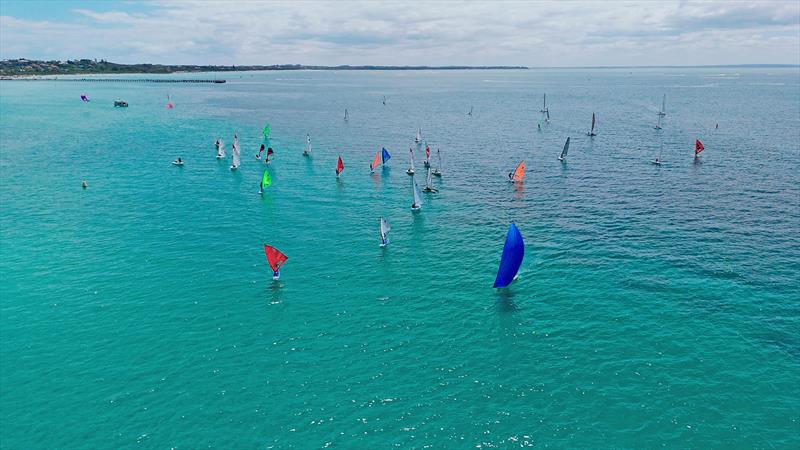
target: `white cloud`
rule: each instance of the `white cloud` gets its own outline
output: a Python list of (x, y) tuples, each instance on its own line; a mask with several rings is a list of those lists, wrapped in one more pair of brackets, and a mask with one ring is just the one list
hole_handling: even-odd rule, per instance
[(87, 9), (75, 9), (75, 19), (67, 22), (25, 20), (6, 16), (0, 17), (0, 57), (63, 58), (94, 57), (121, 62), (139, 62), (217, 64), (430, 64), (519, 64), (535, 66), (665, 64), (800, 63), (800, 3), (791, 1), (727, 2), (329, 2), (306, 1), (290, 2), (214, 2), (202, 0), (163, 0), (153, 3), (149, 13), (132, 13), (124, 11), (99, 12)]

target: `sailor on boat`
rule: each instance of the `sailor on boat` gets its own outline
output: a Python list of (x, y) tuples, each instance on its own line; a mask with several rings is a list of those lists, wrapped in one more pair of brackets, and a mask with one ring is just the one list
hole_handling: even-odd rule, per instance
[(179, 157), (174, 161), (171, 163), (178, 166), (182, 166), (184, 164), (183, 160)]

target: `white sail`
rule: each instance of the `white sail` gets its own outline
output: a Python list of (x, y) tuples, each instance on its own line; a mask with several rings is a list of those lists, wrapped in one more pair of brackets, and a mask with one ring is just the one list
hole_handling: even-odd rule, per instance
[(385, 218), (381, 217), (380, 222), (380, 228), (381, 238), (385, 241), (391, 228), (388, 222)]
[(547, 93), (543, 94), (543, 106), (541, 111), (539, 112), (543, 112), (543, 113), (547, 111), (546, 98), (546, 94)]
[(419, 187), (415, 180), (413, 182), (414, 204), (418, 206), (419, 207), (421, 207), (423, 203), (422, 198), (421, 192)]
[(564, 145), (561, 155), (560, 154), (560, 159), (565, 159), (567, 156), (569, 148), (570, 141), (570, 137), (568, 137)]
[(237, 168), (239, 167), (240, 163), (240, 151), (238, 142), (238, 138), (235, 134), (232, 149), (232, 167)]
[(409, 149), (410, 153), (410, 170), (412, 173), (415, 169), (414, 163), (414, 159), (413, 150), (411, 149)]
[(221, 139), (217, 142), (219, 142), (217, 156), (219, 158), (224, 158), (226, 154), (224, 144), (224, 143)]
[(310, 139), (310, 135), (307, 134), (307, 144), (305, 149), (304, 152), (305, 155), (309, 155), (311, 153), (312, 149), (311, 141)]
[(415, 142), (420, 143), (422, 139), (421, 130), (419, 127), (415, 138)]
[(661, 113), (659, 113), (657, 117), (657, 123), (655, 127), (654, 128), (658, 130), (662, 129), (662, 117), (665, 115)]
[(658, 114), (661, 116), (665, 115), (665, 100), (666, 96), (667, 95), (663, 94), (662, 101), (661, 109)]
[(427, 174), (426, 183), (426, 187), (428, 190), (432, 190), (432, 171), (430, 167), (428, 167)]

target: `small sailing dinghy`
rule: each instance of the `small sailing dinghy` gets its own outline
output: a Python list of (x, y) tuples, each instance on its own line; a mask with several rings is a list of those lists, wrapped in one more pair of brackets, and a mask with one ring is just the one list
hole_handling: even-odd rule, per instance
[(225, 153), (223, 141), (220, 139), (215, 140), (216, 156), (217, 159), (221, 159), (225, 158), (226, 154)]
[(587, 136), (593, 137), (596, 136), (595, 130), (596, 124), (596, 117), (595, 113), (593, 113), (592, 118), (591, 128), (589, 132), (587, 132)]
[(348, 111), (345, 107), (344, 114), (344, 121), (348, 121), (349, 119)]
[(416, 135), (415, 138), (415, 143), (420, 143), (422, 140), (421, 130), (419, 127)]
[(503, 250), (499, 267), (493, 287), (496, 288), (502, 288), (506, 287), (512, 283), (516, 277), (524, 257), (524, 241), (516, 225), (512, 222), (509, 226)]
[(423, 203), (421, 194), (420, 189), (416, 182), (412, 177), (412, 185), (413, 191), (414, 201), (411, 206), (412, 211), (416, 211), (421, 209)]
[(432, 170), (429, 166), (427, 170), (426, 184), (425, 188), (423, 190), (424, 192), (431, 193), (437, 193), (438, 191), (437, 189), (433, 188), (432, 183)]
[(509, 173), (508, 176), (510, 182), (521, 182), (524, 180), (525, 172), (525, 167), (524, 160), (522, 160), (514, 171)]
[(388, 149), (382, 148), (381, 155), (382, 153), (382, 164), (385, 166), (387, 162), (391, 157), (391, 156), (387, 150)]
[(662, 103), (660, 111), (658, 113), (659, 116), (664, 116), (666, 115), (665, 108), (665, 99), (666, 95), (664, 94), (663, 93), (662, 102)]
[(336, 172), (336, 177), (339, 178), (339, 175), (343, 172), (344, 168), (344, 166), (343, 161), (341, 155), (339, 155), (337, 163)]
[(262, 194), (264, 189), (272, 184), (271, 178), (270, 174), (268, 170), (265, 170), (263, 173), (259, 189), (259, 194)]
[(261, 144), (258, 152), (255, 159), (260, 160), (261, 156), (265, 149), (265, 145), (263, 144)]
[(174, 106), (172, 102), (169, 94), (167, 94), (167, 103), (165, 107), (168, 109), (173, 109)]
[(381, 240), (380, 247), (385, 247), (389, 242), (388, 237), (388, 233), (391, 229), (391, 228), (388, 222), (385, 218), (381, 217), (380, 220), (380, 236)]
[(654, 127), (655, 130), (662, 130), (662, 118), (664, 115), (660, 113), (657, 116), (657, 123)]
[(439, 149), (437, 149), (437, 155), (438, 163), (437, 168), (433, 171), (433, 175), (436, 176), (440, 177), (442, 176), (442, 172), (441, 170), (442, 166), (441, 153)]
[(376, 168), (381, 164), (381, 153), (379, 150), (375, 155), (373, 161), (370, 165), (370, 173), (373, 173)]
[(470, 116), (472, 116), (473, 110), (473, 106), (470, 106), (470, 109), (467, 115)]
[(309, 156), (311, 155), (312, 147), (311, 143), (310, 136), (311, 135), (307, 134), (307, 143), (303, 153), (304, 156)]
[(179, 157), (171, 163), (174, 165), (179, 166), (183, 166), (184, 164), (184, 162), (181, 157)]
[(386, 106), (386, 97), (384, 94), (382, 102), (384, 106), (385, 104)]
[(570, 137), (568, 137), (565, 143), (561, 153), (559, 157), (558, 158), (559, 161), (565, 162), (568, 153), (570, 141)]
[(407, 170), (407, 174), (413, 176), (415, 171), (413, 149), (409, 147), (410, 157), (410, 165), (408, 169)]
[[(543, 106), (541, 110), (540, 111), (541, 113), (545, 113), (549, 111), (548, 110), (546, 102), (546, 94), (547, 93), (543, 94)], [(549, 120), (549, 115), (548, 118)]]
[(235, 134), (232, 146), (232, 165), (230, 166), (230, 170), (237, 170), (240, 165), (240, 151), (238, 142), (238, 138)]
[(430, 167), (430, 147), (429, 147), (426, 142), (425, 153), (426, 153), (426, 157), (424, 161), (424, 167)]
[(695, 148), (695, 158), (699, 158), (699, 154), (704, 150), (704, 146), (700, 140), (698, 139), (696, 139)]
[(264, 249), (266, 258), (269, 265), (273, 272), (273, 280), (278, 280), (280, 277), (280, 269), (286, 261), (288, 257), (276, 248), (266, 244), (264, 244)]

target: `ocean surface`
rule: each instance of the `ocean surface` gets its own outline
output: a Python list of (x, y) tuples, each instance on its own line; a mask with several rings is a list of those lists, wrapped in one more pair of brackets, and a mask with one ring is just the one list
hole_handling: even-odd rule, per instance
[[(366, 72), (275, 72), (171, 75), (163, 78), (226, 78), (226, 84), (164, 84), (32, 81), (0, 81), (0, 445), (3, 449), (534, 448), (800, 449), (800, 73), (797, 68)], [(420, 211), (413, 214), (407, 153), (418, 127), (433, 151), (442, 150), (444, 174)], [(518, 279), (507, 290), (492, 289), (509, 222), (520, 228), (527, 248)], [(265, 164), (254, 159), (267, 121), (276, 159), (268, 166), (274, 182), (262, 196), (256, 192)], [(234, 132), (241, 138), (242, 166), (236, 173), (215, 158), (214, 139), (222, 137), (229, 153)], [(289, 255), (278, 282), (273, 281), (262, 250), (267, 242)], [(387, 166), (370, 175), (369, 163), (382, 146), (393, 154)], [(528, 171), (523, 185), (511, 186), (506, 176), (524, 158)], [(391, 222), (390, 246), (379, 248), (379, 217)], [(664, 93), (667, 107), (661, 132), (652, 128)], [(552, 120), (536, 129), (545, 92)], [(572, 140), (566, 165), (556, 159), (567, 136)], [(597, 137), (586, 137), (593, 111), (598, 117)], [(313, 157), (302, 157), (307, 133), (313, 142)], [(339, 154), (346, 168), (338, 181), (333, 171)], [(692, 156), (696, 138), (706, 147), (696, 162)], [(417, 149), (418, 182), (423, 183), (422, 152)], [(128, 101), (130, 108), (113, 108), (115, 99)], [(170, 164), (178, 155), (187, 162), (182, 168)], [(661, 152), (663, 166), (649, 164)]]

